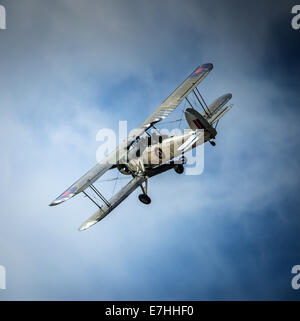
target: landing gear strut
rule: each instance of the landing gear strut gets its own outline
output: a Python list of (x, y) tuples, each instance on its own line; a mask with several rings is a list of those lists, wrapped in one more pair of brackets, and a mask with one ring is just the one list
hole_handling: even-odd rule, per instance
[(147, 195), (148, 179), (148, 177), (145, 182), (145, 187), (142, 185), (140, 185), (141, 188), (143, 193), (138, 196), (139, 200), (143, 203), (148, 205), (149, 204), (151, 203), (151, 198)]

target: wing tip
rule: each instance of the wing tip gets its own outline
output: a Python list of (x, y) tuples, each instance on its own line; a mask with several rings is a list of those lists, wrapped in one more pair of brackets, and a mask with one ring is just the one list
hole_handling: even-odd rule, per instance
[(213, 69), (213, 64), (211, 63), (206, 63), (201, 65), (200, 65), (193, 71), (189, 77), (192, 78), (196, 78), (204, 75), (204, 76)]
[(82, 231), (87, 230), (89, 228), (99, 222), (97, 221), (99, 220), (89, 220), (85, 222), (79, 227), (79, 229), (77, 230)]
[(71, 195), (67, 198), (63, 198), (59, 197), (50, 203), (49, 206), (55, 206), (60, 204), (64, 202), (74, 196), (76, 194), (72, 194), (74, 195)]
[(214, 66), (213, 67), (213, 63), (206, 63), (204, 64), (203, 64), (199, 67), (202, 67), (210, 71), (212, 70)]
[(49, 206), (55, 206), (61, 203), (61, 202), (54, 201), (50, 203)]
[(77, 194), (78, 194), (78, 188), (76, 187), (71, 187), (59, 196), (53, 201), (48, 205), (50, 206), (54, 206), (59, 204), (71, 198)]
[(213, 63), (209, 63), (207, 64), (211, 67), (208, 68), (213, 69), (214, 66)]

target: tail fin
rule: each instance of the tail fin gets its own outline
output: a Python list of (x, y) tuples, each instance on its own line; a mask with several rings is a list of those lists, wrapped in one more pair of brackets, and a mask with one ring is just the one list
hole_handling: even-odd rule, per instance
[(211, 126), (210, 122), (203, 117), (199, 112), (194, 109), (190, 108), (187, 108), (185, 112), (185, 116), (190, 128), (193, 130), (202, 129), (205, 131), (210, 133), (211, 138), (213, 138), (215, 137), (217, 133), (215, 129)]

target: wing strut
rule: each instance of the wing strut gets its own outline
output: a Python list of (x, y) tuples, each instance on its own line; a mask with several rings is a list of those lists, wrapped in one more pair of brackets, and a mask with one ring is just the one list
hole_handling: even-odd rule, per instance
[[(91, 189), (96, 195), (97, 196), (103, 201), (108, 208), (112, 207), (111, 206), (111, 204), (109, 202), (100, 192), (93, 184), (89, 184), (91, 185), (89, 186)], [(87, 198), (88, 197), (100, 210), (101, 208), (101, 207), (89, 194), (84, 191), (83, 192)]]
[(219, 119), (218, 119), (214, 128), (216, 129), (218, 125), (219, 121)]
[(88, 197), (99, 209), (101, 209), (100, 205), (93, 199), (84, 191), (83, 192), (87, 198)]
[(138, 187), (147, 179), (143, 176), (135, 176), (132, 180), (117, 193), (109, 200), (109, 206), (105, 203), (102, 207), (98, 209), (96, 213), (92, 216), (85, 222), (81, 225), (80, 230), (84, 230), (90, 227), (101, 220), (106, 216), (116, 207), (126, 198)]
[[(196, 91), (197, 91), (198, 95), (196, 93), (194, 89), (193, 92), (193, 93), (202, 108), (207, 116), (210, 117), (209, 111), (207, 105), (204, 100), (202, 96), (197, 88), (198, 87), (195, 87)], [(199, 95), (201, 97), (201, 101), (199, 97)]]
[(188, 102), (192, 109), (194, 109), (194, 107), (191, 103), (187, 97), (185, 97), (186, 101)]
[(106, 199), (92, 183), (90, 186), (91, 190), (92, 189), (96, 195), (100, 197), (103, 202), (108, 206), (106, 207), (108, 207), (112, 206), (110, 204)]

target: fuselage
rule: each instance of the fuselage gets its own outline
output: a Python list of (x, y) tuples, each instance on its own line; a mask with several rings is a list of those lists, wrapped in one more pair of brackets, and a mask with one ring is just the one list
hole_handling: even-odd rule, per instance
[[(135, 172), (143, 171), (146, 168), (150, 168), (155, 167), (159, 165), (167, 163), (179, 157), (184, 153), (179, 149), (185, 142), (189, 142), (196, 135), (195, 131), (191, 130), (187, 130), (184, 134), (178, 135), (165, 136), (161, 141), (157, 141), (157, 137), (156, 133), (146, 140), (151, 143), (144, 147), (141, 143), (140, 150), (138, 153), (129, 153), (128, 161), (126, 166), (130, 171)], [(198, 140), (193, 144), (192, 144), (185, 149), (185, 153), (198, 146), (211, 138), (209, 133), (205, 131), (197, 132)]]

